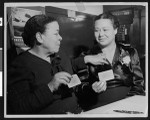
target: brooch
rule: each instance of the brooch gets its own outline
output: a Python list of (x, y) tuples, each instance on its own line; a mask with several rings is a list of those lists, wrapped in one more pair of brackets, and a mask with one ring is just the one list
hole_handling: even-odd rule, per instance
[(131, 61), (129, 53), (126, 51), (125, 52), (122, 48), (121, 52), (121, 56), (120, 54), (119, 60), (123, 66), (125, 63), (126, 66), (130, 66), (129, 65)]

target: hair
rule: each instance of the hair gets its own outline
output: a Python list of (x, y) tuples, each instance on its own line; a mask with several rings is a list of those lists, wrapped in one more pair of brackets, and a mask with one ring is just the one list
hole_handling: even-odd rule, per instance
[(106, 13), (103, 13), (99, 15), (94, 18), (94, 22), (101, 19), (110, 19), (112, 22), (114, 29), (118, 28), (119, 26), (119, 22), (118, 18), (109, 12), (104, 12)]
[(35, 44), (38, 44), (38, 42), (36, 38), (36, 34), (37, 32), (44, 33), (46, 28), (46, 26), (47, 24), (52, 22), (57, 21), (55, 18), (48, 16), (47, 16), (43, 14), (39, 15), (36, 15), (30, 18), (26, 23), (24, 27), (24, 30), (22, 34), (23, 40), (26, 45), (32, 48)]

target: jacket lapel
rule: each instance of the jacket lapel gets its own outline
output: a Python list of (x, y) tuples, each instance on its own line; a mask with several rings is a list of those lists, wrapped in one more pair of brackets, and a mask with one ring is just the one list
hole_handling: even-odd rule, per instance
[(120, 51), (117, 45), (116, 47), (115, 54), (114, 55), (112, 63), (112, 66), (114, 66), (114, 65), (119, 59), (120, 53)]

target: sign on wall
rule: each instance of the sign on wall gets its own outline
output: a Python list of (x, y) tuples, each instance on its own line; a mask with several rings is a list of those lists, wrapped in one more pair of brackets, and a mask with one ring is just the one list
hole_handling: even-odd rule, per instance
[(120, 24), (132, 24), (133, 22), (134, 13), (133, 15), (133, 9), (122, 9), (124, 10), (112, 11), (111, 13), (116, 16), (117, 16), (117, 17), (119, 20)]

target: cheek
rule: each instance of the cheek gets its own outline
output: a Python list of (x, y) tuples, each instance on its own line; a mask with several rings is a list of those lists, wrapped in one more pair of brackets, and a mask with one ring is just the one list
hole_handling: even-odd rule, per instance
[(54, 41), (51, 41), (49, 44), (49, 45), (51, 48), (55, 48), (56, 45)]
[(49, 42), (49, 46), (53, 49), (57, 49), (58, 48), (58, 44), (56, 40), (57, 39), (51, 39), (50, 44)]
[(114, 38), (115, 34), (116, 33), (113, 32), (105, 34), (110, 38)]
[(48, 37), (46, 44), (49, 48), (53, 48), (55, 44), (54, 43), (53, 39), (49, 38)]
[(96, 38), (98, 37), (98, 33), (95, 32), (94, 34)]

